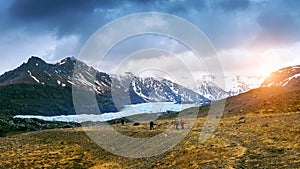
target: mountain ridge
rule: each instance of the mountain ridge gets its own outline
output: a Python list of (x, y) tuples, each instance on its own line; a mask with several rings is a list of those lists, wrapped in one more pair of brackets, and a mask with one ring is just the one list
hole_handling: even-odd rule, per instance
[[(0, 114), (17, 115), (71, 115), (75, 113), (72, 97), (72, 85), (76, 84), (83, 87), (83, 90), (90, 90), (95, 93), (97, 103), (101, 113), (112, 112), (118, 112), (125, 104), (133, 104), (164, 101), (168, 102), (185, 103), (193, 103), (198, 102), (200, 106), (208, 104), (213, 100), (219, 100), (228, 98), (232, 95), (212, 83), (208, 81), (197, 82), (198, 86), (193, 90), (180, 85), (166, 79), (158, 79), (151, 77), (142, 78), (129, 74), (123, 76), (111, 75), (98, 71), (75, 58), (68, 57), (54, 64), (50, 64), (37, 57), (31, 57), (24, 63), (17, 68), (7, 72), (0, 76)], [(298, 75), (300, 71), (300, 66), (291, 66), (272, 73), (264, 82), (260, 87), (281, 87), (274, 84), (282, 84), (285, 79), (289, 80), (287, 86), (280, 86), (292, 88), (298, 85), (299, 81)], [(75, 64), (82, 70), (75, 76), (73, 76), (73, 71)], [(92, 114), (95, 112), (89, 112), (89, 105), (86, 105), (84, 114)], [(238, 82), (242, 77), (237, 77)], [(91, 98), (84, 98), (85, 101)]]
[(262, 84), (261, 87), (283, 87), (288, 86), (286, 87), (296, 86), (292, 84), (296, 84), (300, 82), (300, 79), (297, 77), (300, 77), (300, 65), (294, 65), (296, 66), (291, 66), (279, 69), (280, 70), (271, 73), (269, 77), (268, 76)]
[[(209, 104), (210, 100), (184, 87), (169, 81), (161, 81), (151, 78), (146, 78), (132, 77), (128, 80), (121, 77), (121, 81), (103, 72), (100, 72), (80, 61), (74, 58), (66, 58), (55, 64), (49, 64), (37, 57), (33, 56), (25, 63), (13, 70), (7, 72), (0, 76), (0, 106), (1, 114), (22, 115), (62, 115), (75, 114), (72, 98), (72, 85), (80, 86), (81, 90), (90, 90), (95, 93), (97, 103), (101, 113), (112, 112), (117, 112), (120, 108), (126, 104), (135, 104), (140, 103), (162, 101), (184, 103), (198, 102), (201, 104)], [(75, 65), (80, 69), (79, 73), (73, 75)], [(91, 105), (85, 105), (86, 110), (85, 114), (92, 114), (96, 112), (89, 112), (88, 107)], [(91, 98), (82, 98), (88, 100)], [(115, 94), (113, 98), (112, 93)]]

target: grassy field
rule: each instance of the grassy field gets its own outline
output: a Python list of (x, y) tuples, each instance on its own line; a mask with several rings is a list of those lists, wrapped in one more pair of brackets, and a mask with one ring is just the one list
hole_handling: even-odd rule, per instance
[[(193, 127), (187, 125), (185, 130), (190, 130), (189, 134), (177, 145), (165, 153), (157, 156), (139, 159), (117, 156), (107, 151), (95, 144), (86, 134), (82, 128), (60, 129), (45, 130), (0, 138), (0, 168), (275, 168), (300, 168), (300, 112), (281, 113), (283, 114), (271, 112), (267, 113), (254, 112), (241, 115), (228, 115), (223, 117), (216, 131), (205, 143), (199, 143), (198, 140), (205, 118), (200, 116)], [(133, 137), (151, 137), (162, 132), (171, 125), (171, 119), (165, 118), (166, 119), (156, 120), (157, 125), (155, 130), (149, 130), (148, 124), (141, 124), (135, 127), (131, 122), (123, 126), (112, 125), (120, 133)], [(85, 130), (96, 130), (92, 126)], [(97, 130), (103, 130), (105, 129), (97, 126)], [(178, 132), (175, 128), (173, 132)]]

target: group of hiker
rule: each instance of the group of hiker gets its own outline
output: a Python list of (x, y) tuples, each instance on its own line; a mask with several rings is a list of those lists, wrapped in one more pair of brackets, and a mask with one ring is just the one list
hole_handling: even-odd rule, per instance
[[(179, 124), (181, 127), (181, 129), (184, 129), (185, 122), (186, 123), (184, 118), (182, 116), (180, 119), (176, 118), (175, 119), (172, 123), (177, 131), (178, 129), (179, 131)], [(121, 123), (123, 126), (125, 122), (126, 121), (122, 118), (120, 119), (116, 119), (112, 122), (115, 124)], [(154, 130), (154, 125), (157, 125), (152, 121), (149, 122), (150, 128), (150, 130)]]
[(125, 122), (124, 118), (120, 118), (122, 119), (115, 119), (113, 120), (113, 124), (116, 124), (121, 123), (123, 126), (125, 123)]
[(185, 120), (182, 116), (180, 119), (180, 121), (177, 117), (173, 123), (176, 129), (179, 130), (178, 126), (181, 125), (181, 128), (184, 129)]
[[(181, 116), (180, 120), (177, 118), (174, 119), (176, 120), (171, 123), (174, 125), (176, 130), (179, 130), (179, 124), (183, 130), (184, 129), (185, 121), (186, 120), (182, 117)], [(150, 130), (154, 130), (154, 125), (157, 125), (152, 121), (151, 120), (149, 124), (150, 126)]]

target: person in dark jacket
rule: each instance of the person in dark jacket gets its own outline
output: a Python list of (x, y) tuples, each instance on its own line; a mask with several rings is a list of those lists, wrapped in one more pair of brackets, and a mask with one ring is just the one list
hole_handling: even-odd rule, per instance
[(178, 125), (179, 127), (179, 121), (177, 117), (173, 123), (177, 131), (178, 129), (179, 131)]
[(150, 123), (150, 130), (154, 130), (154, 125), (155, 125), (153, 121), (150, 121), (149, 125)]

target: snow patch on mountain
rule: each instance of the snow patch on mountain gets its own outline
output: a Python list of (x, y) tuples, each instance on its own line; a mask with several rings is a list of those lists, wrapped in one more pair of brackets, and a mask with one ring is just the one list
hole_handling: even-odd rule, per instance
[(30, 70), (26, 71), (28, 72), (30, 77), (36, 81), (37, 83), (41, 83), (40, 82), (35, 76), (33, 76)]
[[(300, 73), (298, 74), (296, 74), (290, 77), (289, 77), (282, 82), (278, 83), (278, 86), (282, 86), (283, 87), (287, 85), (291, 80), (295, 78), (295, 79), (299, 77), (300, 77)], [(269, 87), (273, 85), (275, 83), (271, 83), (267, 86)]]

